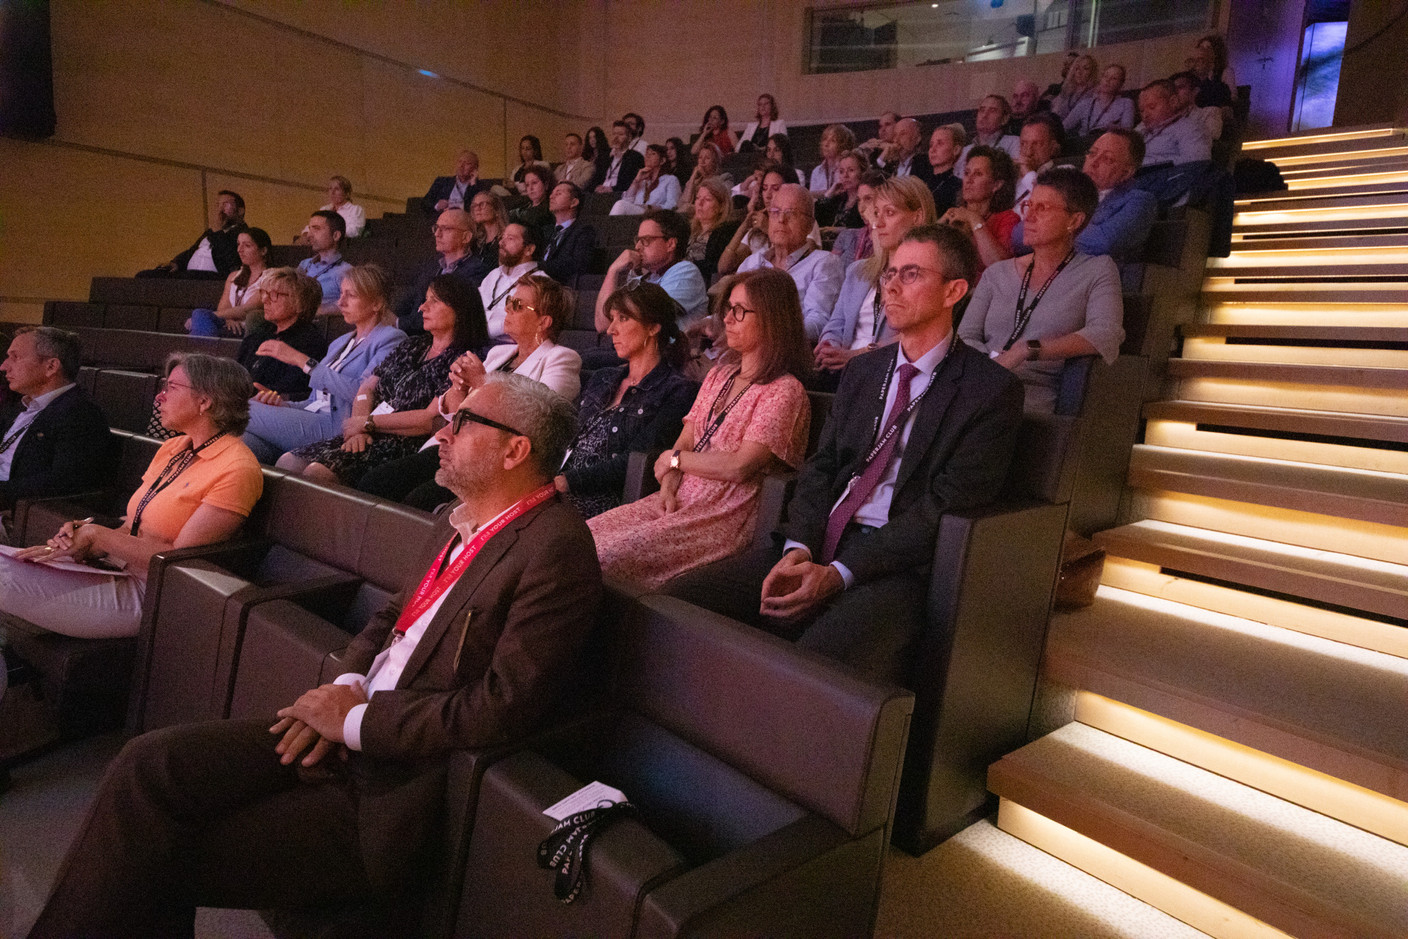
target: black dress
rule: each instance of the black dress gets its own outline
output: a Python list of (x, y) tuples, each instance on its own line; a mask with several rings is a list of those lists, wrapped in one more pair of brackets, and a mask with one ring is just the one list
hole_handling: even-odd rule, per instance
[(236, 356), (237, 361), (246, 368), (254, 382), (278, 393), (288, 400), (302, 400), (310, 394), (309, 376), (302, 371), (301, 367), (288, 364), (268, 356), (256, 356), (256, 351), (263, 342), (270, 339), (277, 339), (286, 343), (307, 357), (320, 360), (326, 355), (328, 344), (324, 331), (311, 321), (297, 321), (280, 332), (273, 323), (266, 321), (248, 332), (242, 341)]
[[(408, 338), (390, 352), (374, 372), (380, 381), (376, 393), (379, 401), (387, 403), (397, 412), (422, 409), (449, 387), (449, 369), (454, 360), (467, 350), (453, 345), (428, 361), (424, 357), (432, 345), (432, 337), (427, 334)], [(319, 463), (333, 471), (342, 483), (354, 486), (369, 469), (382, 463), (412, 455), (429, 439), (429, 435), (406, 436), (391, 434), (377, 434), (361, 453), (343, 451), (344, 436), (340, 435), (294, 450), (295, 455), (306, 461)]]

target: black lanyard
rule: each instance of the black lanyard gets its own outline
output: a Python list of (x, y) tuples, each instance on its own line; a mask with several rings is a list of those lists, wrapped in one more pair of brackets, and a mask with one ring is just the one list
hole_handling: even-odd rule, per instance
[(514, 278), (504, 290), (494, 296), (490, 302), (486, 307), (486, 312), (494, 307), (518, 284), (518, 280), (538, 269), (536, 265), (517, 278)]
[[(11, 434), (0, 441), (0, 455), (6, 453), (31, 425), (32, 421), (17, 429)], [(16, 416), (17, 423), (20, 416)]]
[[(912, 397), (902, 412), (881, 437), (877, 439), (861, 465), (862, 469), (870, 464), (883, 449), (894, 434), (898, 432), (931, 388), (945, 364), (954, 353), (961, 341), (955, 333), (950, 333), (949, 346), (944, 356), (935, 368), (929, 382), (919, 394)], [(879, 404), (872, 431), (873, 436), (879, 433), (885, 414), (889, 388), (897, 369), (892, 367), (887, 374), (879, 394)]]
[(873, 348), (878, 342), (878, 338), (884, 325), (883, 292), (878, 282), (876, 283), (873, 304), (873, 315), (871, 344)]
[(145, 509), (155, 496), (168, 487), (194, 462), (198, 454), (225, 435), (225, 431), (220, 431), (206, 441), (199, 447), (185, 449), (174, 455), (143, 496), (133, 514), (130, 533), (134, 537), (138, 535), (142, 516)]
[[(754, 386), (750, 385), (741, 391), (732, 400), (727, 402), (723, 408), (712, 421), (703, 434), (693, 447), (693, 452), (703, 452), (729, 413), (747, 391)], [(741, 373), (741, 368), (731, 375), (716, 397), (710, 408), (711, 413), (726, 397)]]
[(1003, 347), (1004, 351), (1009, 350), (1028, 325), (1035, 309), (1051, 285), (1076, 255), (1074, 247), (1041, 287), (1029, 306), (1025, 305), (1035, 263), (1035, 257), (1024, 273), (1016, 307), (1014, 328)]

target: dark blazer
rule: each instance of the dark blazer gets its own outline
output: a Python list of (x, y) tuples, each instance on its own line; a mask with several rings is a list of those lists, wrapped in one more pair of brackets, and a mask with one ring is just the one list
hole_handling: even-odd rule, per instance
[[(424, 208), (428, 213), (434, 214), (440, 211), (435, 207), (441, 199), (447, 200), (453, 191), (456, 180), (456, 176), (442, 176), (436, 178), (421, 201)], [(464, 202), (466, 211), (473, 197), (478, 193), (492, 188), (484, 180), (480, 179), (466, 187)]]
[(931, 173), (928, 184), (935, 201), (936, 212), (941, 218), (949, 209), (958, 205), (961, 200), (962, 186), (962, 180), (951, 169), (938, 174)]
[(594, 252), (599, 244), (598, 232), (591, 224), (583, 222), (579, 217), (563, 232), (561, 241), (557, 245), (552, 244), (556, 226), (555, 219), (545, 233), (544, 248), (545, 254), (541, 262), (541, 268), (558, 283), (570, 284), (573, 277), (590, 271)]
[[(16, 444), (9, 479), (0, 483), (0, 507), (9, 508), (19, 499), (64, 495), (100, 488), (111, 465), (115, 444), (103, 412), (80, 388), (74, 387), (56, 398), (40, 412)], [(7, 436), (16, 418), (25, 408), (17, 398), (0, 410), (0, 440)]]
[[(924, 182), (926, 186), (931, 186), (934, 178), (934, 171), (926, 153), (921, 149), (915, 153), (911, 161), (910, 174)], [(883, 170), (887, 176), (894, 176), (899, 163), (891, 165), (886, 165)]]
[[(575, 509), (556, 498), (522, 515), (490, 540), (453, 587), (417, 645), (395, 689), (377, 692), (366, 709), (361, 726), (362, 761), (366, 780), (359, 802), (359, 836), (365, 867), (374, 885), (389, 885), (406, 877), (405, 859), (438, 830), (447, 754), (452, 750), (484, 747), (520, 737), (540, 724), (578, 679), (583, 653), (597, 621), (601, 594), (601, 576), (592, 535)], [(413, 583), (373, 618), (347, 649), (345, 660), (348, 670), (366, 674), (377, 654), (390, 642), (402, 605), (454, 532), (444, 512)]]
[[(427, 261), (417, 273), (414, 282), (397, 300), (394, 310), (399, 328), (409, 336), (424, 332), (420, 308), (425, 299), (427, 290), (434, 279), (441, 274), (441, 259), (438, 254), (434, 259)], [(477, 287), (485, 272), (480, 258), (471, 253), (466, 253), (449, 273), (474, 287), (479, 321), (484, 324), (483, 304), (478, 299)], [(484, 342), (488, 341), (486, 323), (481, 330)]]
[(213, 259), (218, 273), (224, 277), (241, 266), (237, 248), (237, 239), (239, 234), (247, 230), (247, 226), (241, 222), (218, 231), (208, 229), (188, 248), (173, 258), (171, 262), (181, 271), (186, 270), (187, 265), (199, 247), (201, 241), (206, 238), (210, 239)]
[[(859, 583), (929, 565), (943, 514), (988, 503), (998, 496), (1010, 464), (1023, 409), (1024, 387), (1017, 377), (953, 335), (959, 345), (933, 378), (932, 386), (917, 409), (910, 437), (903, 453), (887, 523), (868, 537), (851, 540), (836, 560), (845, 565)], [(807, 545), (815, 556), (819, 556), (829, 514), (852, 476), (860, 473), (874, 437), (885, 379), (894, 367), (898, 347), (891, 345), (852, 359), (844, 371), (815, 455), (804, 463), (780, 535)]]
[[(643, 156), (635, 150), (628, 149), (623, 156), (619, 173), (612, 191), (620, 193), (625, 191), (631, 184), (639, 170), (643, 168)], [(611, 159), (607, 159), (607, 172), (609, 173)], [(604, 180), (606, 174), (602, 174)]]
[(276, 391), (286, 399), (299, 400), (307, 397), (310, 392), (309, 376), (299, 367), (287, 364), (271, 357), (256, 355), (257, 349), (266, 340), (279, 339), (306, 356), (319, 361), (327, 354), (328, 342), (322, 328), (310, 321), (297, 322), (279, 334), (274, 324), (265, 321), (262, 325), (248, 332), (242, 341), (236, 356), (237, 361), (249, 372), (252, 380), (269, 389)]

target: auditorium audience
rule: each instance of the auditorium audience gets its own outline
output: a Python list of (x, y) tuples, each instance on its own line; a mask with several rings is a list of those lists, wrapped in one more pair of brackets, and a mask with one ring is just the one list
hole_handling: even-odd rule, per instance
[(1072, 167), (1060, 167), (1043, 172), (1031, 197), (1024, 235), (1032, 254), (994, 264), (984, 273), (961, 320), (959, 337), (1017, 375), (1025, 386), (1026, 410), (1050, 413), (1054, 410), (1062, 366), (1067, 358), (1099, 354), (1107, 363), (1116, 359), (1123, 336), (1121, 284), (1115, 263), (1109, 257), (1085, 255), (1076, 248), (1076, 238), (1096, 210), (1099, 193), (1090, 178)]
[(584, 189), (595, 192), (604, 180), (611, 160), (611, 146), (604, 130), (597, 126), (590, 127), (585, 136), (583, 157), (594, 165), (591, 180)]
[(785, 122), (780, 118), (779, 109), (774, 96), (768, 93), (763, 93), (757, 98), (755, 117), (748, 123), (739, 139), (739, 149), (745, 151), (763, 149), (771, 138), (778, 135), (787, 136), (787, 128)]
[[(452, 752), (518, 741), (547, 722), (585, 677), (589, 640), (599, 625), (601, 581), (589, 534), (575, 510), (555, 499), (551, 483), (572, 432), (571, 406), (516, 376), (496, 376), (442, 432), (442, 479), (462, 502), (439, 520), (430, 544), (399, 597), (374, 616), (338, 660), (346, 673), (282, 708), (272, 729), (270, 717), (171, 727), (133, 740), (115, 759), (33, 934), (37, 937), (155, 936), (189, 934), (197, 905), (222, 905), (233, 889), (254, 908), (287, 907), (320, 904), (346, 923), (364, 903), (385, 904), (419, 895), (432, 868), (426, 857), (440, 841), (447, 762)], [(417, 604), (409, 599), (426, 568), (426, 590), (445, 599)], [(403, 936), (420, 930), (400, 921), (370, 934)], [(405, 620), (395, 643), (390, 640), (398, 616)], [(502, 531), (489, 523), (503, 516)]]
[(591, 184), (595, 169), (593, 163), (583, 155), (583, 140), (580, 134), (568, 133), (564, 136), (563, 149), (563, 160), (554, 171), (554, 179), (558, 182), (571, 182), (580, 189), (587, 189)]
[(978, 252), (980, 273), (988, 266), (1012, 255), (1012, 232), (1021, 219), (1011, 207), (1016, 179), (1016, 165), (1004, 150), (988, 147), (975, 147), (968, 150), (968, 164), (963, 178), (962, 205), (949, 209), (939, 222), (956, 227), (969, 237)]
[(322, 303), (315, 312), (319, 315), (330, 315), (338, 310), (336, 304), (342, 278), (351, 265), (344, 260), (340, 252), (341, 243), (345, 235), (345, 222), (337, 212), (319, 210), (312, 215), (306, 229), (309, 247), (313, 254), (298, 264), (298, 270), (317, 281), (322, 291)]
[(1058, 118), (1063, 120), (1073, 111), (1087, 102), (1095, 95), (1099, 72), (1098, 65), (1094, 57), (1087, 54), (1079, 54), (1072, 62), (1068, 71), (1064, 77), (1061, 90), (1051, 101), (1050, 110)]
[(646, 149), (643, 166), (617, 202), (611, 208), (610, 215), (643, 215), (648, 207), (673, 210), (679, 203), (681, 188), (679, 180), (664, 169), (667, 158), (665, 147), (658, 144), (649, 144)]
[(703, 180), (718, 177), (728, 186), (732, 187), (732, 180), (721, 172), (722, 159), (718, 148), (710, 143), (697, 150), (696, 162), (688, 179), (684, 182), (677, 211), (687, 216), (692, 212), (698, 190)]
[(899, 114), (891, 109), (882, 113), (877, 120), (878, 127), (877, 136), (859, 144), (857, 148), (870, 154), (873, 165), (879, 168), (883, 167), (883, 152), (892, 142), (894, 128), (901, 118)]
[(859, 203), (860, 176), (869, 168), (865, 155), (859, 151), (846, 151), (838, 160), (832, 183), (823, 194), (818, 195), (815, 208), (818, 225), (825, 229), (859, 228), (865, 224), (860, 214)]
[(1052, 114), (1040, 114), (1028, 119), (1021, 132), (1018, 171), (1020, 176), (1016, 185), (1014, 200), (1014, 210), (1020, 216), (1024, 216), (1026, 204), (1039, 173), (1054, 166), (1054, 159), (1060, 155), (1064, 144), (1064, 130), (1060, 121)]
[[(299, 366), (308, 359), (318, 360), (326, 353), (328, 346), (323, 329), (313, 321), (322, 293), (318, 283), (300, 271), (290, 268), (279, 268), (270, 272), (266, 280), (263, 321), (246, 331), (235, 358), (248, 371), (257, 391), (273, 391), (287, 399), (303, 399), (309, 392), (308, 374)], [(303, 356), (291, 365), (262, 351), (265, 342), (277, 341), (294, 349)], [(353, 269), (345, 265), (344, 276)]]
[(928, 149), (928, 158), (932, 175), (928, 183), (938, 213), (942, 214), (959, 202), (962, 191), (962, 179), (955, 171), (957, 162), (967, 142), (967, 134), (961, 124), (954, 123), (937, 127), (931, 134)]
[(422, 204), (426, 212), (433, 215), (450, 208), (465, 208), (478, 192), (489, 190), (489, 185), (479, 179), (479, 156), (473, 151), (465, 148), (456, 155), (455, 171), (452, 175), (439, 177), (434, 180), (422, 200)]
[(819, 384), (825, 390), (834, 390), (840, 371), (854, 356), (894, 341), (896, 333), (886, 320), (880, 277), (889, 264), (889, 259), (904, 237), (914, 228), (935, 223), (936, 213), (931, 194), (918, 177), (904, 178), (895, 177), (882, 181), (875, 191), (870, 209), (876, 253), (865, 259), (853, 261), (847, 266), (835, 305), (823, 328), (814, 352)]
[(832, 124), (824, 127), (819, 144), (821, 162), (811, 171), (809, 189), (818, 198), (831, 193), (836, 185), (840, 159), (846, 153), (855, 150), (855, 135), (843, 124)]
[(448, 387), (450, 365), (483, 338), (478, 328), (481, 311), (472, 287), (453, 277), (441, 277), (432, 282), (420, 311), (426, 334), (411, 336), (395, 347), (359, 386), (340, 433), (319, 442), (291, 450), (280, 457), (276, 466), (326, 484), (340, 483), (354, 487), (371, 467), (414, 454), (429, 437), (433, 426), (425, 407)]
[(511, 177), (511, 182), (519, 195), (528, 195), (525, 185), (527, 170), (531, 167), (538, 166), (551, 173), (550, 167), (543, 159), (542, 147), (539, 138), (533, 135), (524, 135), (520, 140), (518, 148), (520, 163), (515, 169)]
[(645, 122), (641, 116), (633, 112), (627, 112), (621, 119), (628, 131), (628, 146), (640, 155), (644, 155), (647, 144), (644, 138)]
[(108, 471), (112, 440), (103, 411), (76, 383), (81, 362), (81, 344), (77, 334), (50, 326), (24, 326), (17, 328), (1, 367), (11, 394), (0, 408), (0, 510), (10, 511), (17, 500), (54, 497), (100, 488)]
[(236, 244), (241, 266), (228, 276), (216, 309), (199, 308), (193, 310), (186, 324), (189, 334), (199, 336), (238, 336), (244, 334), (247, 319), (251, 314), (262, 310), (263, 299), (262, 292), (263, 280), (269, 269), (266, 265), (267, 254), (272, 245), (270, 237), (262, 228), (250, 227), (238, 234)]
[(792, 174), (789, 167), (768, 164), (755, 177), (759, 181), (750, 200), (748, 213), (721, 255), (718, 268), (721, 274), (730, 274), (736, 272), (745, 259), (753, 254), (766, 249), (768, 245), (768, 231), (770, 219), (767, 212), (781, 187), (790, 183)]
[(282, 453), (335, 436), (351, 413), (356, 390), (391, 351), (406, 338), (388, 304), (390, 276), (375, 264), (352, 267), (343, 278), (338, 304), (341, 315), (351, 330), (334, 339), (320, 362), (279, 338), (265, 340), (256, 351), (260, 354), (305, 372), (312, 392), (304, 401), (293, 401), (273, 390), (259, 391), (250, 406), (250, 421), (242, 439), (261, 462), (274, 463)]
[(706, 282), (718, 271), (719, 259), (741, 222), (732, 218), (732, 203), (727, 185), (721, 177), (711, 177), (704, 180), (698, 188), (690, 223), (690, 240), (684, 257), (697, 265)]
[(683, 308), (684, 316), (679, 325), (682, 331), (690, 328), (708, 312), (706, 285), (698, 267), (684, 258), (691, 238), (689, 224), (680, 214), (667, 210), (651, 210), (642, 218), (633, 248), (624, 250), (608, 268), (594, 311), (594, 322), (598, 333), (605, 333), (609, 323), (605, 305), (610, 294), (621, 287), (639, 282), (658, 283)]
[[(14, 556), (0, 556), (0, 610), (49, 631), (82, 638), (134, 637), (138, 632), (149, 561), (159, 552), (225, 541), (237, 532), (262, 493), (262, 475), (257, 459), (239, 439), (248, 420), (248, 400), (254, 392), (245, 369), (231, 359), (195, 354), (174, 354), (154, 403), (162, 424), (176, 436), (162, 444), (128, 503), (123, 521), (114, 530), (88, 520), (66, 522), (46, 544), (26, 549)], [(61, 570), (38, 562), (71, 561), (93, 565), (92, 572)]]
[(1048, 109), (1047, 103), (1041, 100), (1041, 90), (1037, 83), (1029, 79), (1021, 79), (1014, 84), (1010, 106), (1010, 116), (1003, 129), (1005, 135), (1019, 136), (1022, 126), (1029, 117)]
[(731, 284), (723, 317), (728, 354), (707, 376), (672, 450), (661, 454), (654, 468), (662, 489), (650, 496), (589, 519), (605, 575), (653, 590), (675, 576), (741, 551), (752, 538), (763, 476), (770, 472), (794, 470), (801, 462), (808, 437), (810, 405), (799, 377), (806, 375), (810, 363), (795, 285), (782, 271), (760, 270), (738, 276)]
[(873, 223), (873, 202), (875, 194), (887, 180), (882, 171), (871, 169), (861, 174), (857, 190), (857, 207), (862, 223), (860, 227), (842, 229), (837, 236), (831, 252), (840, 258), (844, 266), (872, 255), (874, 250), (871, 227)]
[(1021, 384), (953, 335), (953, 308), (974, 283), (976, 262), (970, 242), (948, 227), (925, 226), (912, 230), (895, 250), (882, 279), (888, 320), (900, 341), (854, 360), (845, 371), (816, 453), (802, 467), (782, 525), (769, 544), (730, 560), (706, 566), (665, 586), (667, 592), (768, 630), (882, 680), (907, 685), (914, 643), (923, 628), (934, 546), (944, 514), (983, 505), (996, 497), (1007, 474), (1021, 417)]
[[(797, 169), (792, 145), (789, 137), (785, 134), (778, 133), (769, 136), (763, 149), (764, 156), (768, 162), (790, 168), (791, 172), (795, 174), (797, 183), (805, 185), (806, 178), (801, 169)], [(794, 181), (788, 178), (788, 182)]]
[(1224, 109), (1224, 122), (1230, 124), (1232, 120), (1232, 106), (1238, 95), (1238, 88), (1235, 72), (1229, 65), (1229, 52), (1225, 41), (1219, 34), (1207, 34), (1196, 43), (1191, 67), (1200, 82), (1196, 102), (1199, 107), (1216, 107)]
[(504, 327), (508, 298), (522, 277), (538, 268), (539, 237), (536, 230), (511, 222), (504, 230), (499, 243), (499, 264), (484, 278), (479, 287), (489, 338), (493, 342), (503, 342), (509, 339)]
[(632, 149), (629, 128), (624, 121), (613, 122), (610, 134), (610, 148), (608, 152), (607, 167), (601, 181), (596, 188), (596, 192), (611, 192), (622, 193), (629, 187), (638, 172), (644, 164), (642, 153)]
[(1105, 68), (1093, 94), (1071, 109), (1064, 118), (1063, 125), (1066, 131), (1077, 137), (1086, 138), (1111, 127), (1133, 128), (1135, 124), (1134, 102), (1122, 94), (1126, 73), (1124, 66), (1115, 64)]
[(969, 153), (976, 146), (992, 147), (1001, 150), (1014, 160), (1020, 156), (1020, 142), (1018, 136), (1004, 133), (1004, 127), (1010, 115), (1010, 107), (1002, 96), (993, 94), (981, 99), (976, 110), (975, 123), (975, 133), (960, 155), (954, 171), (960, 178), (964, 176)]
[(196, 279), (209, 279), (224, 278), (240, 266), (236, 241), (237, 235), (246, 229), (244, 200), (239, 194), (229, 190), (219, 190), (215, 201), (214, 216), (210, 226), (192, 245), (165, 264), (153, 269), (137, 272), (136, 277), (178, 277)]
[(714, 105), (709, 107), (704, 116), (690, 151), (697, 156), (706, 147), (712, 145), (718, 150), (721, 156), (731, 154), (737, 150), (739, 141), (730, 128), (726, 110), (720, 105)]
[(894, 129), (892, 144), (884, 155), (885, 162), (884, 167), (887, 174), (903, 178), (912, 175), (920, 179), (928, 185), (933, 176), (933, 172), (929, 164), (927, 153), (920, 152), (920, 147), (923, 140), (921, 129), (917, 121), (911, 118), (905, 118), (897, 123)]
[[(344, 218), (346, 238), (354, 238), (360, 236), (366, 224), (366, 217), (364, 207), (351, 201), (352, 191), (352, 183), (345, 176), (335, 175), (330, 178), (327, 191), (330, 201), (320, 209), (335, 211)], [(306, 240), (306, 228), (302, 235)]]
[(548, 205), (554, 217), (543, 251), (541, 265), (543, 271), (559, 283), (570, 284), (578, 275), (588, 273), (598, 244), (598, 234), (590, 223), (578, 221), (584, 195), (581, 189), (570, 181), (556, 183), (551, 192)]
[(741, 274), (767, 268), (786, 271), (794, 282), (801, 302), (804, 328), (809, 342), (816, 342), (835, 304), (843, 275), (840, 259), (811, 242), (809, 235), (815, 223), (813, 199), (808, 190), (800, 184), (785, 184), (778, 190), (769, 209), (768, 247), (744, 260), (737, 270)]
[(527, 167), (524, 171), (523, 189), (529, 203), (517, 207), (510, 214), (510, 219), (536, 231), (540, 236), (554, 227), (553, 214), (548, 205), (549, 195), (555, 183), (550, 169), (545, 165), (534, 164)]
[(568, 458), (555, 480), (556, 488), (588, 518), (620, 505), (631, 451), (649, 452), (667, 448), (680, 434), (683, 419), (695, 397), (697, 386), (679, 374), (689, 349), (676, 324), (679, 317), (678, 304), (656, 284), (641, 284), (616, 291), (606, 302), (609, 320), (607, 334), (624, 365), (598, 369), (582, 393), (578, 408), (578, 432), (568, 452)]
[(1191, 115), (1203, 125), (1203, 131), (1209, 140), (1218, 140), (1222, 135), (1224, 126), (1223, 109), (1215, 106), (1201, 107), (1197, 104), (1199, 80), (1196, 74), (1190, 71), (1175, 73), (1171, 78), (1175, 91), (1177, 112), (1181, 115)]
[[(509, 221), (506, 207), (501, 197), (489, 190), (478, 194), (473, 198), (469, 210), (473, 228), (468, 250), (473, 259), (473, 266), (466, 271), (467, 275), (476, 281), (480, 280), (498, 264), (498, 249), (501, 236)], [(424, 299), (422, 295), (414, 298), (417, 303)]]
[(1153, 166), (1167, 163), (1176, 165), (1210, 160), (1211, 156), (1211, 140), (1203, 123), (1189, 114), (1179, 114), (1177, 107), (1177, 95), (1173, 83), (1165, 79), (1159, 79), (1145, 86), (1139, 95), (1140, 125), (1135, 129), (1143, 136), (1145, 143), (1144, 166)]
[[(422, 332), (419, 309), (431, 280), (443, 275), (453, 275), (473, 284), (484, 274), (479, 261), (471, 252), (472, 226), (470, 214), (461, 209), (448, 209), (440, 213), (432, 229), (437, 257), (427, 262), (416, 275), (411, 288), (402, 295), (395, 309), (397, 324), (406, 335)], [(478, 206), (498, 200), (493, 194), (485, 192), (474, 196), (474, 205)]]

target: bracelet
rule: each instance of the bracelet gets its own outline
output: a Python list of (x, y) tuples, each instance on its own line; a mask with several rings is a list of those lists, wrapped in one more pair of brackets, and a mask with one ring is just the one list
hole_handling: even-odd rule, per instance
[(376, 432), (376, 426), (374, 422), (374, 417), (369, 415), (363, 426), (363, 432), (370, 436), (374, 436)]

